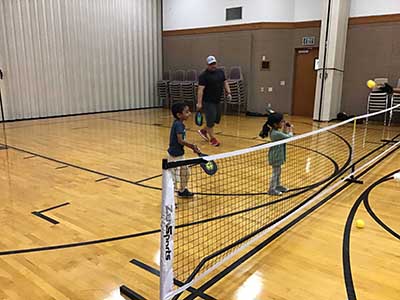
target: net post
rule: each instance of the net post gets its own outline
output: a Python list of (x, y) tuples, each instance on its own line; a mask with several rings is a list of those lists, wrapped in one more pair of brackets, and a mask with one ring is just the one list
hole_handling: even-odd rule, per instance
[(353, 126), (352, 143), (351, 161), (352, 167), (352, 172), (354, 172), (355, 168), (354, 161), (355, 153), (356, 135), (357, 126), (357, 122), (356, 118), (353, 122)]
[[(355, 163), (355, 159), (356, 141), (357, 120), (358, 119), (354, 119), (353, 124), (352, 144), (351, 147), (352, 148), (351, 153), (351, 165), (350, 174), (354, 174), (354, 173), (356, 169)], [(358, 180), (353, 176), (355, 175), (351, 175), (346, 181), (353, 183), (359, 184), (363, 184), (363, 181), (359, 180)]]
[(173, 290), (173, 286), (174, 274), (173, 270), (174, 248), (174, 241), (173, 241), (175, 229), (175, 214), (174, 191), (174, 186), (171, 172), (168, 168), (168, 162), (166, 158), (162, 162), (163, 171), (162, 182), (162, 192), (161, 215), (160, 253), (160, 300), (166, 300), (168, 296)]

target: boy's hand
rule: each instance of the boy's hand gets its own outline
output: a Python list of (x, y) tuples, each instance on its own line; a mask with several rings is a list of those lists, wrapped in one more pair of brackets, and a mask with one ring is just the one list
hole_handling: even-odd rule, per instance
[(192, 148), (195, 153), (200, 154), (201, 152), (197, 145), (193, 145), (193, 148)]

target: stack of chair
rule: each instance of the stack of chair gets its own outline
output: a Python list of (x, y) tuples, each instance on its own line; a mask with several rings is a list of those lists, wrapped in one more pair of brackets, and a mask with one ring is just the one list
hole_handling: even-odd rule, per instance
[(181, 101), (183, 101), (186, 103), (191, 103), (193, 107), (194, 110), (195, 108), (196, 102), (197, 88), (198, 74), (196, 70), (188, 70), (186, 74), (186, 81), (181, 82)]
[[(369, 114), (375, 112), (376, 112), (387, 109), (389, 106), (389, 95), (385, 92), (383, 92), (378, 89), (373, 89), (369, 94), (367, 104), (367, 113)], [(388, 79), (386, 78), (375, 78), (374, 80), (377, 84), (381, 84), (388, 83)], [(386, 125), (387, 117), (385, 113), (384, 118), (384, 125)], [(366, 120), (367, 124), (368, 122), (368, 117)]]
[(241, 107), (245, 107), (246, 105), (246, 97), (245, 86), (243, 76), (240, 67), (232, 67), (229, 73), (229, 77), (228, 81), (232, 96), (232, 97), (231, 101), (225, 98), (224, 105), (224, 110), (226, 114), (227, 110), (227, 109), (229, 105), (238, 107), (238, 112), (240, 115), (241, 109)]
[(178, 70), (173, 73), (172, 77), (172, 81), (170, 81), (169, 86), (170, 103), (171, 105), (175, 102), (182, 101), (182, 89), (181, 85), (183, 81), (184, 81), (186, 76), (186, 72), (183, 70)]
[(162, 103), (163, 106), (166, 107), (169, 105), (169, 84), (171, 77), (171, 72), (168, 71), (163, 73), (163, 79), (158, 81), (157, 83), (157, 87), (158, 95), (160, 103)]
[[(225, 101), (225, 96), (226, 98), (225, 92), (225, 90), (221, 95), (220, 101), (222, 102), (220, 103), (224, 103)], [(220, 66), (219, 69), (223, 71), (225, 75), (226, 78), (226, 68), (224, 66)]]
[[(391, 100), (390, 107), (394, 107), (398, 105), (400, 105), (400, 93), (396, 91), (392, 94)], [(400, 113), (400, 108), (397, 108), (390, 111), (389, 123), (389, 127), (390, 126), (393, 119), (393, 114), (396, 113)], [(400, 89), (400, 79), (398, 79), (396, 90)]]

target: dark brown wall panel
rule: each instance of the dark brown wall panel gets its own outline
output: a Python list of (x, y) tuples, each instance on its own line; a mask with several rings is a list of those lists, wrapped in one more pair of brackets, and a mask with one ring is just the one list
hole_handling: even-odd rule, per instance
[(367, 98), (369, 90), (366, 86), (366, 81), (378, 77), (385, 77), (389, 78), (389, 83), (395, 86), (400, 75), (400, 55), (399, 51), (400, 41), (400, 23), (389, 23), (385, 24), (370, 24), (350, 26), (348, 33), (343, 90), (342, 105), (342, 110), (353, 114), (362, 114), (366, 112)]

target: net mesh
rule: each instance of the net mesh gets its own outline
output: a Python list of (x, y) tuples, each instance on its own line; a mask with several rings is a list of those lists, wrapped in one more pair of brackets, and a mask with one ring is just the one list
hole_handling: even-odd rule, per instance
[[(317, 134), (294, 140), (288, 139), (287, 143), (277, 146), (262, 145), (238, 155), (226, 155), (215, 159), (218, 169), (217, 173), (211, 176), (206, 174), (199, 164), (189, 165), (189, 172), (185, 173), (188, 189), (196, 195), (190, 199), (176, 198), (173, 269), (175, 278), (183, 282), (189, 282), (231, 254), (236, 252), (249, 240), (301, 207), (327, 186), (336, 180), (340, 180), (354, 170), (365, 161), (369, 161), (386, 150), (399, 135), (400, 131), (398, 127), (386, 128), (370, 121), (367, 126), (362, 119), (359, 125), (353, 122), (328, 130), (323, 130)], [(278, 155), (278, 159), (270, 157)]]

